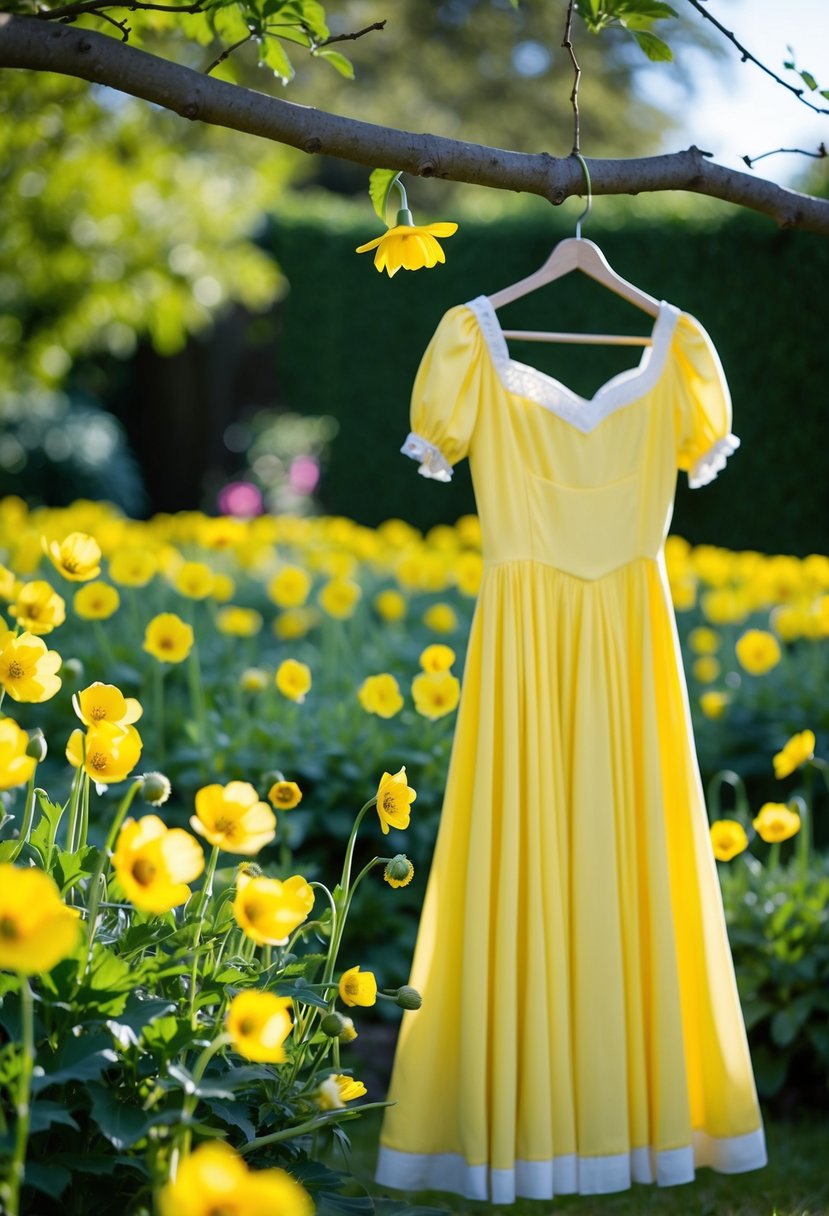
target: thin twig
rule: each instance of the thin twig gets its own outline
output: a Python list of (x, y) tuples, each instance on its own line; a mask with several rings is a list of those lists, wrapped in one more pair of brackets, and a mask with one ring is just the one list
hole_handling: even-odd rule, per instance
[(123, 42), (128, 42), (131, 29), (125, 22), (111, 17), (102, 11), (96, 11), (93, 15), (108, 22), (119, 29)]
[(829, 109), (819, 107), (811, 103), (804, 95), (804, 89), (793, 85), (779, 76), (758, 59), (739, 42), (735, 35), (719, 22), (704, 6), (700, 0), (688, 0), (692, 7), (717, 28), (736, 48), (740, 53), (743, 62), (749, 61), (753, 63), (779, 84), (792, 93), (805, 105), (814, 112), (820, 114), (829, 114)]
[(751, 169), (755, 163), (770, 156), (782, 153), (791, 154), (797, 154), (816, 159), (821, 159), (826, 158), (829, 153), (825, 144), (822, 141), (815, 152), (797, 148), (780, 148), (752, 157), (745, 155), (741, 158)]
[(337, 42), (348, 40), (355, 40), (373, 31), (383, 31), (388, 19), (383, 19), (355, 32), (330, 36), (323, 41), (317, 44), (317, 49), (324, 47)]
[(574, 70), (574, 82), (570, 97), (574, 118), (574, 141), (571, 155), (580, 154), (580, 125), (578, 101), (578, 94), (581, 70), (575, 56), (571, 40), (571, 34), (574, 0), (569, 0), (566, 18), (564, 37), (561, 45), (568, 51)]
[(89, 13), (103, 15), (101, 10), (108, 8), (125, 8), (131, 11), (148, 10), (187, 14), (198, 13), (204, 11), (204, 0), (193, 0), (192, 4), (172, 5), (151, 2), (151, 0), (75, 0), (73, 2), (54, 9), (41, 9), (34, 15), (41, 20), (56, 20), (64, 22), (71, 21), (78, 16)]
[(225, 48), (210, 64), (204, 71), (207, 76), (237, 49), (251, 40), (255, 35), (251, 32), (230, 46)]

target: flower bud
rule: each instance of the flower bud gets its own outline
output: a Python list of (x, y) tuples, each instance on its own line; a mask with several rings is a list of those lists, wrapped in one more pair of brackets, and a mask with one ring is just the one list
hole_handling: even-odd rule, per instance
[(160, 806), (167, 802), (171, 793), (171, 783), (165, 775), (159, 772), (151, 772), (143, 775), (141, 793), (145, 802), (152, 806)]
[(397, 991), (396, 998), (396, 1002), (400, 1007), (410, 1010), (416, 1010), (420, 1008), (422, 1004), (422, 999), (421, 995), (414, 987), (408, 986), (402, 986)]
[(264, 873), (263, 869), (256, 862), (245, 861), (240, 864), (237, 869), (237, 885), (241, 886), (250, 879), (262, 877)]
[(337, 1038), (342, 1034), (346, 1027), (346, 1022), (350, 1021), (337, 1012), (330, 1012), (323, 1017), (320, 1024), (320, 1028), (325, 1035), (332, 1038)]
[(48, 751), (47, 744), (43, 733), (40, 728), (34, 728), (29, 736), (29, 740), (26, 749), (26, 756), (33, 758), (39, 763), (45, 759)]
[(354, 1026), (353, 1020), (349, 1017), (341, 1015), (344, 1026), (339, 1036), (340, 1043), (344, 1044), (348, 1044), (358, 1037), (358, 1033)]
[(384, 871), (384, 880), (391, 886), (395, 888), (406, 886), (411, 882), (414, 874), (414, 867), (411, 861), (403, 854), (396, 854), (386, 865)]

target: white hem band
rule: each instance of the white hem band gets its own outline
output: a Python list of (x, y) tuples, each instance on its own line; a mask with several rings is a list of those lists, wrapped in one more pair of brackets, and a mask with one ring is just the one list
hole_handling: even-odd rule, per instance
[(410, 432), (400, 450), (405, 455), (420, 462), (418, 472), (424, 477), (443, 482), (448, 482), (452, 480), (453, 469), (437, 446), (431, 443), (415, 432)]
[(692, 490), (710, 484), (726, 466), (727, 459), (735, 452), (740, 445), (740, 439), (735, 434), (729, 434), (715, 442), (694, 464), (688, 472), (688, 485)]

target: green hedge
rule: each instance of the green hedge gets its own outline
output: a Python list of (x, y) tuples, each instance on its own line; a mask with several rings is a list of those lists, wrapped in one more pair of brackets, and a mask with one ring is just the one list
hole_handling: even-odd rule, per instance
[[(742, 215), (702, 228), (678, 221), (632, 222), (605, 231), (591, 219), (588, 234), (600, 244), (614, 268), (652, 294), (663, 297), (702, 320), (720, 353), (734, 398), (734, 428), (743, 444), (725, 476), (702, 492), (690, 493), (680, 484), (673, 528), (693, 541), (800, 554), (826, 550), (829, 515), (825, 450), (825, 321), (815, 287), (829, 275), (829, 240), (812, 234), (780, 232), (762, 218)], [(336, 416), (341, 426), (322, 488), (324, 509), (372, 524), (397, 515), (425, 528), (475, 509), (466, 465), (450, 486), (436, 486), (416, 476), (414, 466), (397, 453), (408, 428), (408, 399), (420, 356), (445, 309), (510, 283), (539, 266), (557, 239), (573, 231), (540, 216), (465, 223), (447, 245), (447, 265), (417, 274), (400, 273), (391, 281), (375, 272), (369, 255), (355, 256), (354, 247), (374, 235), (378, 225), (367, 209), (362, 226), (345, 220), (326, 228), (313, 217), (278, 219), (272, 236), (273, 250), (291, 285), (282, 309), (277, 361), (277, 392), (284, 407)], [(531, 326), (642, 331), (642, 315), (582, 275), (573, 275), (515, 304), (506, 319)], [(609, 376), (631, 364), (631, 350), (554, 346), (523, 349), (522, 357), (588, 395)]]

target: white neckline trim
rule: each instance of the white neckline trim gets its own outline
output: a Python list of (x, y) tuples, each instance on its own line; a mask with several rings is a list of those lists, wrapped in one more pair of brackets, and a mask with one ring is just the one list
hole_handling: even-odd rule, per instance
[(639, 399), (654, 387), (662, 374), (680, 310), (665, 301), (661, 301), (652, 332), (652, 345), (645, 348), (639, 365), (614, 376), (599, 388), (592, 398), (583, 398), (556, 379), (537, 369), (511, 358), (499, 320), (489, 298), (482, 294), (465, 304), (476, 317), (496, 371), (503, 385), (509, 393), (532, 401), (560, 417), (584, 433), (588, 433), (617, 409)]

